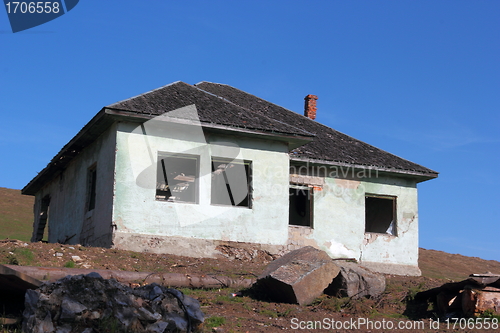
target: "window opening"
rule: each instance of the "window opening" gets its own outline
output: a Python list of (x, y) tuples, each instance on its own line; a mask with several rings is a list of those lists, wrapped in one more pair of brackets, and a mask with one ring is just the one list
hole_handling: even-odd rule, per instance
[(96, 200), (96, 185), (97, 177), (96, 166), (94, 165), (88, 169), (88, 192), (87, 207), (87, 211), (91, 211), (95, 208)]
[(174, 154), (159, 154), (157, 165), (157, 174), (156, 197), (157, 200), (173, 202), (179, 202), (196, 203), (198, 197), (197, 190), (198, 192), (199, 157), (197, 156)]
[(241, 160), (231, 160), (227, 159), (213, 158), (212, 163), (211, 188), (211, 204), (220, 205), (226, 205), (251, 208), (252, 183), (251, 161)]
[(308, 186), (291, 186), (289, 190), (289, 224), (291, 225), (313, 227), (313, 188)]
[(46, 227), (48, 223), (49, 214), (50, 196), (48, 195), (43, 198), (42, 197), (40, 213), (38, 223), (37, 234), (36, 232), (35, 242), (40, 241), (48, 241), (48, 231)]
[(365, 232), (380, 233), (393, 235), (397, 236), (396, 219), (396, 197), (370, 196), (365, 196)]

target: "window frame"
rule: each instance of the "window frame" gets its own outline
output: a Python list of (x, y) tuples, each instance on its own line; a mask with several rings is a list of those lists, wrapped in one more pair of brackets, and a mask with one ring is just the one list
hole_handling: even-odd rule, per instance
[[(216, 206), (222, 206), (231, 207), (252, 209), (253, 203), (253, 188), (252, 184), (253, 180), (253, 160), (238, 159), (234, 159), (214, 156), (211, 156), (210, 160), (211, 174), (211, 183), (210, 200), (210, 204)], [(229, 198), (231, 200), (231, 204), (221, 203), (214, 202), (214, 177), (216, 169), (215, 168), (215, 163), (228, 164), (235, 164), (244, 165), (246, 174), (247, 194), (246, 199), (242, 200), (248, 203), (245, 205), (241, 205), (241, 201), (239, 204), (235, 204), (234, 201), (225, 170), (221, 172), (223, 172), (224, 180)]]
[[(397, 207), (397, 201), (398, 197), (391, 195), (385, 195), (365, 193), (365, 234), (375, 234), (392, 236), (397, 237), (398, 235), (398, 230)], [(368, 217), (369, 213), (368, 211), (369, 207), (367, 203), (367, 199), (377, 199), (388, 200), (392, 201), (392, 220), (388, 224), (385, 232), (373, 231), (374, 227), (373, 222), (370, 226), (370, 230), (368, 230), (369, 225), (368, 224)], [(387, 231), (392, 227), (392, 233)], [(378, 222), (378, 224), (382, 224), (385, 222)]]
[(85, 211), (90, 212), (94, 210), (96, 206), (97, 200), (97, 163), (92, 164), (87, 170), (87, 196), (86, 203), (85, 207), (86, 207)]
[[(199, 189), (200, 167), (200, 155), (167, 152), (159, 151), (157, 155), (156, 183), (155, 198), (156, 201), (174, 203), (199, 204)], [(165, 182), (165, 186), (170, 188), (168, 185), (168, 181), (166, 172), (167, 172), (165, 165), (166, 164), (162, 161), (166, 158), (175, 158), (189, 160), (193, 160), (195, 163), (194, 179), (193, 184), (194, 188), (193, 193), (194, 199), (193, 201), (189, 200), (190, 201), (175, 199), (170, 199), (173, 197), (172, 193), (169, 189), (170, 197), (164, 199), (160, 198), (159, 191), (166, 192), (168, 191), (159, 189), (159, 184), (161, 183), (159, 178), (160, 172)], [(180, 184), (183, 182), (179, 182), (174, 185)], [(158, 169), (160, 166), (161, 170)]]
[[(301, 227), (305, 227), (309, 228), (314, 229), (314, 185), (289, 184), (289, 209), (288, 226)], [(292, 224), (292, 219), (290, 215), (291, 213), (291, 205), (290, 200), (291, 196), (290, 191), (291, 189), (298, 190), (303, 190), (308, 191), (308, 207), (309, 211), (308, 218), (309, 222), (308, 225), (300, 224)], [(307, 214), (307, 209), (306, 212)]]

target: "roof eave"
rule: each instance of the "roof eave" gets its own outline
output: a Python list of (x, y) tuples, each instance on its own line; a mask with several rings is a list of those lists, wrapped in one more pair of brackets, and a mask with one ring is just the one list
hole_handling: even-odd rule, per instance
[[(22, 194), (27, 195), (35, 195), (45, 184), (48, 181), (59, 175), (66, 167), (74, 157), (78, 155), (80, 151), (91, 143), (98, 137), (113, 123), (117, 121), (123, 121), (141, 123), (145, 122), (157, 116), (150, 115), (104, 107), (68, 142), (38, 175), (33, 178), (22, 190)], [(314, 136), (302, 136), (288, 133), (270, 132), (254, 129), (234, 127), (216, 124), (199, 123), (203, 128), (213, 132), (233, 132), (243, 136), (268, 139), (284, 142), (288, 144), (290, 151), (313, 140)], [(187, 124), (193, 124), (193, 122), (180, 119), (169, 119), (169, 121)]]
[(303, 163), (318, 164), (322, 164), (346, 168), (353, 168), (353, 170), (364, 170), (375, 171), (384, 175), (390, 175), (407, 178), (411, 178), (415, 179), (417, 183), (437, 178), (438, 176), (438, 172), (430, 171), (432, 172), (424, 172), (413, 170), (409, 170), (390, 168), (383, 167), (379, 166), (369, 165), (364, 165), (344, 162), (336, 161), (330, 161), (326, 160), (314, 159), (302, 157), (298, 157), (291, 156), (289, 160)]
[[(203, 129), (213, 133), (225, 133), (229, 132), (236, 133), (241, 136), (276, 140), (287, 143), (290, 151), (314, 140), (315, 135), (300, 135), (291, 133), (273, 132), (259, 129), (231, 126), (213, 123), (200, 122), (175, 118), (168, 118), (168, 121), (175, 123), (189, 125), (201, 126)], [(113, 116), (115, 120), (121, 120), (141, 123), (157, 117), (156, 115), (148, 115), (135, 112), (108, 108), (106, 108), (106, 114)]]
[(65, 169), (71, 160), (79, 154), (81, 150), (90, 144), (112, 124), (113, 120), (106, 113), (104, 107), (70, 140), (48, 164), (45, 168), (41, 171), (21, 190), (23, 195), (35, 195), (44, 185), (46, 181), (52, 179)]

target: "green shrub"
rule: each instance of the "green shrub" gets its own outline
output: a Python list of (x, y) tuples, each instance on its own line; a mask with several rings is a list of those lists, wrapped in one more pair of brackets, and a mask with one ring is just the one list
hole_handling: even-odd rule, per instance
[(8, 263), (12, 265), (28, 265), (28, 266), (33, 264), (35, 256), (31, 250), (26, 248), (17, 248), (13, 250), (12, 250), (7, 257)]
[(425, 287), (425, 283), (423, 281), (416, 286), (410, 286), (407, 294), (406, 299), (407, 302), (412, 301), (413, 301), (418, 293), (423, 291), (425, 290), (424, 285)]
[(496, 314), (493, 310), (489, 309), (488, 309), (481, 313), (479, 317), (482, 318), (487, 318), (498, 319), (500, 322), (500, 314)]
[(71, 261), (67, 261), (64, 265), (65, 268), (75, 268), (75, 262), (74, 262), (70, 260)]

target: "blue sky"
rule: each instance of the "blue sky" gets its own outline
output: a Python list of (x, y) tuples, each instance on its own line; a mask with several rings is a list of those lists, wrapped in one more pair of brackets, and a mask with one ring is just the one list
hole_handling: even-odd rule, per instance
[(196, 1), (82, 0), (72, 11), (50, 22), (22, 32), (12, 33), (5, 10), (0, 8), (0, 186), (19, 189), (25, 186), (49, 161), (102, 107), (178, 80), (193, 84), (204, 80), (228, 84), (295, 111), (302, 112), (304, 95), (318, 94), (318, 121), (363, 141), (440, 172), (440, 178), (419, 184), (420, 247), (500, 261), (498, 242), (500, 228), (499, 208), (500, 92), (500, 1)]

